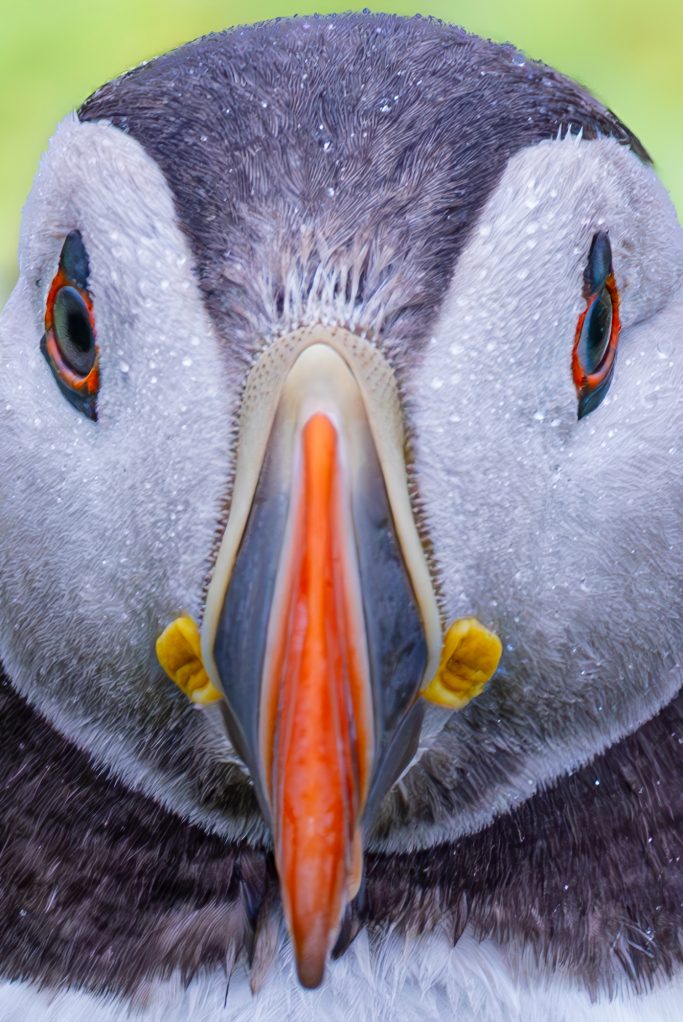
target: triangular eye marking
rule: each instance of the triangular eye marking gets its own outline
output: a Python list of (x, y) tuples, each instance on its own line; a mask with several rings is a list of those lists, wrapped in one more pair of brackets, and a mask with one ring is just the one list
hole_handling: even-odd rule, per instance
[(88, 289), (90, 272), (89, 259), (80, 231), (74, 229), (66, 237), (60, 257), (59, 269), (74, 287), (84, 290)]
[(613, 271), (611, 246), (607, 232), (597, 232), (593, 238), (584, 274), (584, 293), (587, 304), (578, 321), (572, 357), (572, 372), (578, 398), (578, 419), (582, 418), (599, 406), (608, 391), (613, 375), (620, 332), (619, 295)]
[(45, 332), (41, 341), (41, 349), (62, 393), (75, 408), (92, 420), (97, 420), (97, 396), (99, 389), (99, 349), (97, 345), (92, 299), (89, 289), (89, 260), (80, 232), (76, 229), (67, 235), (61, 252), (58, 270), (49, 289), (45, 313)]
[(612, 272), (612, 253), (608, 232), (598, 232), (593, 238), (587, 263), (584, 272), (584, 292), (587, 299), (599, 292)]

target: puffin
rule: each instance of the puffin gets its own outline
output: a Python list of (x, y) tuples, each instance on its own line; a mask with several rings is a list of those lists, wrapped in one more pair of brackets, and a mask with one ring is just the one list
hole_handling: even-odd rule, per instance
[(274, 21), (206, 36), (107, 83), (56, 128), (23, 212), (19, 279), (0, 317), (0, 820), (0, 1019), (56, 1022), (310, 1020), (673, 1022), (683, 1011), (683, 230), (640, 141), (583, 87), (519, 52), (434, 20), (365, 13)]

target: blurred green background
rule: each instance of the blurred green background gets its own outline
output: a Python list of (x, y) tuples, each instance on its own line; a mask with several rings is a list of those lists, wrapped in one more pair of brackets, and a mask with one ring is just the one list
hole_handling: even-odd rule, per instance
[[(16, 253), (20, 214), (40, 155), (58, 120), (103, 82), (138, 63), (194, 37), (233, 24), (296, 13), (330, 12), (346, 6), (326, 0), (255, 0), (246, 8), (224, 0), (37, 0), (31, 3), (0, 0), (0, 302), (6, 297), (16, 275)], [(395, 0), (372, 5), (374, 10), (434, 15), (496, 40), (513, 42), (530, 56), (545, 61), (585, 83), (638, 134), (652, 156), (681, 213), (683, 206), (683, 4), (680, 0), (564, 0), (552, 5), (538, 0)]]

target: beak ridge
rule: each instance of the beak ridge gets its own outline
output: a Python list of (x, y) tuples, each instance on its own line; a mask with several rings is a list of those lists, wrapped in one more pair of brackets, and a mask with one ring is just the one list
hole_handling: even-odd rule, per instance
[(302, 427), (299, 479), (293, 486), (298, 506), (293, 509), (288, 562), (283, 573), (282, 604), (273, 610), (263, 691), (261, 758), (266, 770), (266, 787), (272, 810), (276, 861), (281, 879), (285, 914), (296, 949), (300, 977), (305, 986), (317, 986), (322, 977), (325, 960), (336, 934), (349, 889), (355, 885), (352, 876), (359, 849), (359, 811), (363, 805), (372, 750), (370, 691), (363, 624), (358, 619), (358, 586), (354, 574), (354, 557), (345, 541), (349, 531), (336, 430), (328, 415), (316, 411)]

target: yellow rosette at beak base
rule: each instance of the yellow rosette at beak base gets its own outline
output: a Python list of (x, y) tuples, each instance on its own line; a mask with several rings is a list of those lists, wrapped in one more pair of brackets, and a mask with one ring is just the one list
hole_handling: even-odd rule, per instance
[(193, 619), (187, 616), (175, 619), (162, 633), (156, 641), (156, 652), (159, 663), (168, 676), (194, 704), (205, 705), (221, 700), (223, 696), (211, 681), (203, 665), (201, 654), (201, 639), (199, 630)]
[(421, 693), (422, 697), (442, 707), (457, 710), (464, 708), (472, 699), (479, 695), (498, 667), (502, 652), (502, 645), (499, 638), (474, 618), (463, 618), (455, 621), (448, 630), (444, 639), (441, 662), (438, 671), (430, 683)]
[[(457, 619), (449, 628), (444, 639), (441, 662), (437, 673), (420, 695), (428, 701), (448, 709), (459, 710), (480, 694), (497, 669), (502, 652), (502, 646), (499, 638), (474, 618)], [(207, 705), (220, 700), (223, 696), (210, 679), (201, 660), (201, 640), (198, 627), (192, 618), (184, 616), (173, 621), (157, 639), (156, 652), (160, 665), (168, 676), (192, 702), (198, 705)]]

